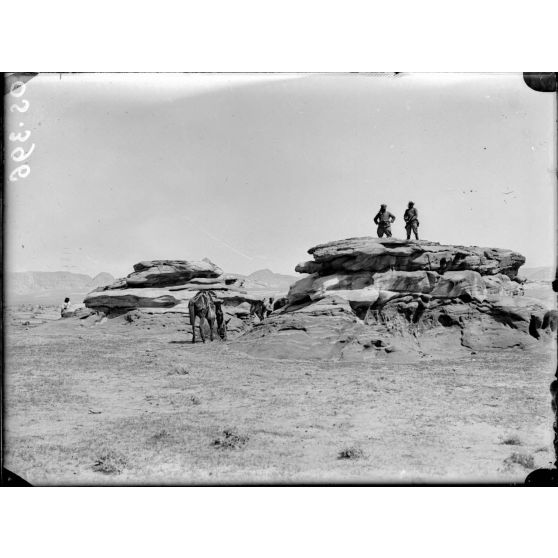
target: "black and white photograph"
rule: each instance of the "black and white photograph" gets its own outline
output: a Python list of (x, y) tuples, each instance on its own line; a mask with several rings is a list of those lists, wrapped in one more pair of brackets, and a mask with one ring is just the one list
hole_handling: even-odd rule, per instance
[(551, 475), (556, 460), (550, 387), (555, 377), (558, 315), (552, 283), (556, 273), (556, 73), (341, 73), (39, 73), (4, 73), (4, 291), (3, 474), (39, 486), (523, 484), (537, 469)]

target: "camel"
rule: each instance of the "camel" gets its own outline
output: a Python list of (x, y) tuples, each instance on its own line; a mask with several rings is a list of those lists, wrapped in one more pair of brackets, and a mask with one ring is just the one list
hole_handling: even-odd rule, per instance
[(274, 300), (272, 296), (271, 297), (256, 301), (251, 304), (250, 312), (250, 316), (256, 315), (260, 321), (269, 316), (273, 310), (273, 304)]
[(288, 298), (286, 296), (275, 299), (273, 302), (273, 311), (283, 308), (283, 307), (287, 306), (288, 302)]
[(210, 340), (214, 341), (213, 332), (217, 319), (217, 331), (222, 339), (226, 341), (226, 327), (222, 307), (222, 301), (218, 299), (213, 291), (208, 290), (206, 291), (200, 291), (190, 300), (188, 305), (190, 318), (190, 322), (192, 327), (192, 343), (196, 343), (195, 324), (196, 316), (199, 316), (199, 327), (200, 333), (203, 343), (205, 343), (205, 338), (203, 330), (204, 321), (208, 320), (210, 331)]

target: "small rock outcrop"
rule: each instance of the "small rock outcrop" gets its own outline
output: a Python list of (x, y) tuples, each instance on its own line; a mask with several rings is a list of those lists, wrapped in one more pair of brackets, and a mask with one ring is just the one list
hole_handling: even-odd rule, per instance
[(534, 347), (545, 336), (544, 319), (547, 309), (537, 300), (523, 296), (517, 277), (518, 269), (525, 261), (524, 256), (511, 250), (447, 245), (426, 241), (410, 241), (366, 237), (342, 240), (320, 245), (308, 250), (314, 259), (297, 266), (296, 271), (309, 274), (291, 286), (285, 306), (238, 339), (237, 346), (249, 354), (282, 358), (366, 359), (383, 357), (406, 359), (445, 351), (452, 354), (474, 350)]

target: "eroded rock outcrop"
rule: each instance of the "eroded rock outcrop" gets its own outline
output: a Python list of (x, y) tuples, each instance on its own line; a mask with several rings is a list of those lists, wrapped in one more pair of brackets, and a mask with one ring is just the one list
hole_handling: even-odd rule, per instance
[(294, 269), (301, 273), (317, 273), (324, 275), (340, 272), (352, 272), (365, 271), (378, 272), (390, 270), (398, 270), (409, 271), (424, 270), (440, 272), (470, 270), (486, 275), (504, 274), (511, 278), (516, 277), (519, 267), (525, 263), (525, 257), (518, 253), (505, 249), (444, 245), (428, 241), (407, 241), (396, 239), (379, 239), (371, 237), (362, 237), (331, 242), (313, 247), (307, 252), (315, 257), (313, 261), (301, 263)]
[(84, 302), (87, 307), (110, 316), (126, 314), (132, 311), (130, 322), (137, 322), (140, 313), (152, 316), (163, 314), (182, 314), (185, 322), (188, 314), (188, 302), (199, 290), (212, 290), (223, 303), (228, 327), (233, 331), (240, 331), (249, 326), (251, 305), (263, 299), (262, 295), (248, 292), (242, 288), (242, 280), (226, 274), (210, 260), (204, 260), (199, 262), (183, 260), (157, 260), (135, 264), (133, 272), (126, 277), (118, 279), (108, 286), (97, 288), (85, 297)]
[(250, 354), (280, 358), (333, 358), (347, 359), (408, 358), (443, 352), (454, 355), (465, 351), (533, 347), (542, 339), (547, 339), (551, 321), (544, 319), (547, 309), (537, 300), (520, 295), (519, 283), (514, 280), (525, 259), (521, 254), (505, 249), (444, 245), (427, 241), (407, 241), (366, 237), (343, 240), (320, 245), (308, 250), (315, 260), (296, 266), (297, 271), (308, 275), (291, 286), (286, 305), (237, 340), (238, 347)]
[(127, 287), (160, 287), (174, 285), (187, 282), (194, 279), (207, 278), (217, 278), (223, 275), (223, 271), (208, 259), (200, 261), (174, 260), (159, 260), (139, 262), (133, 266), (134, 272), (127, 276), (125, 280)]

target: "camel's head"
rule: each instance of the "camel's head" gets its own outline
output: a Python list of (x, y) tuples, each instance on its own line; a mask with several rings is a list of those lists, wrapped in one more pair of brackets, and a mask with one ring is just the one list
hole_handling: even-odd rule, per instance
[(224, 316), (223, 307), (223, 301), (220, 299), (215, 299), (214, 302), (215, 308), (215, 312), (217, 323), (217, 329), (220, 336), (225, 341), (227, 337), (226, 334), (226, 324)]

